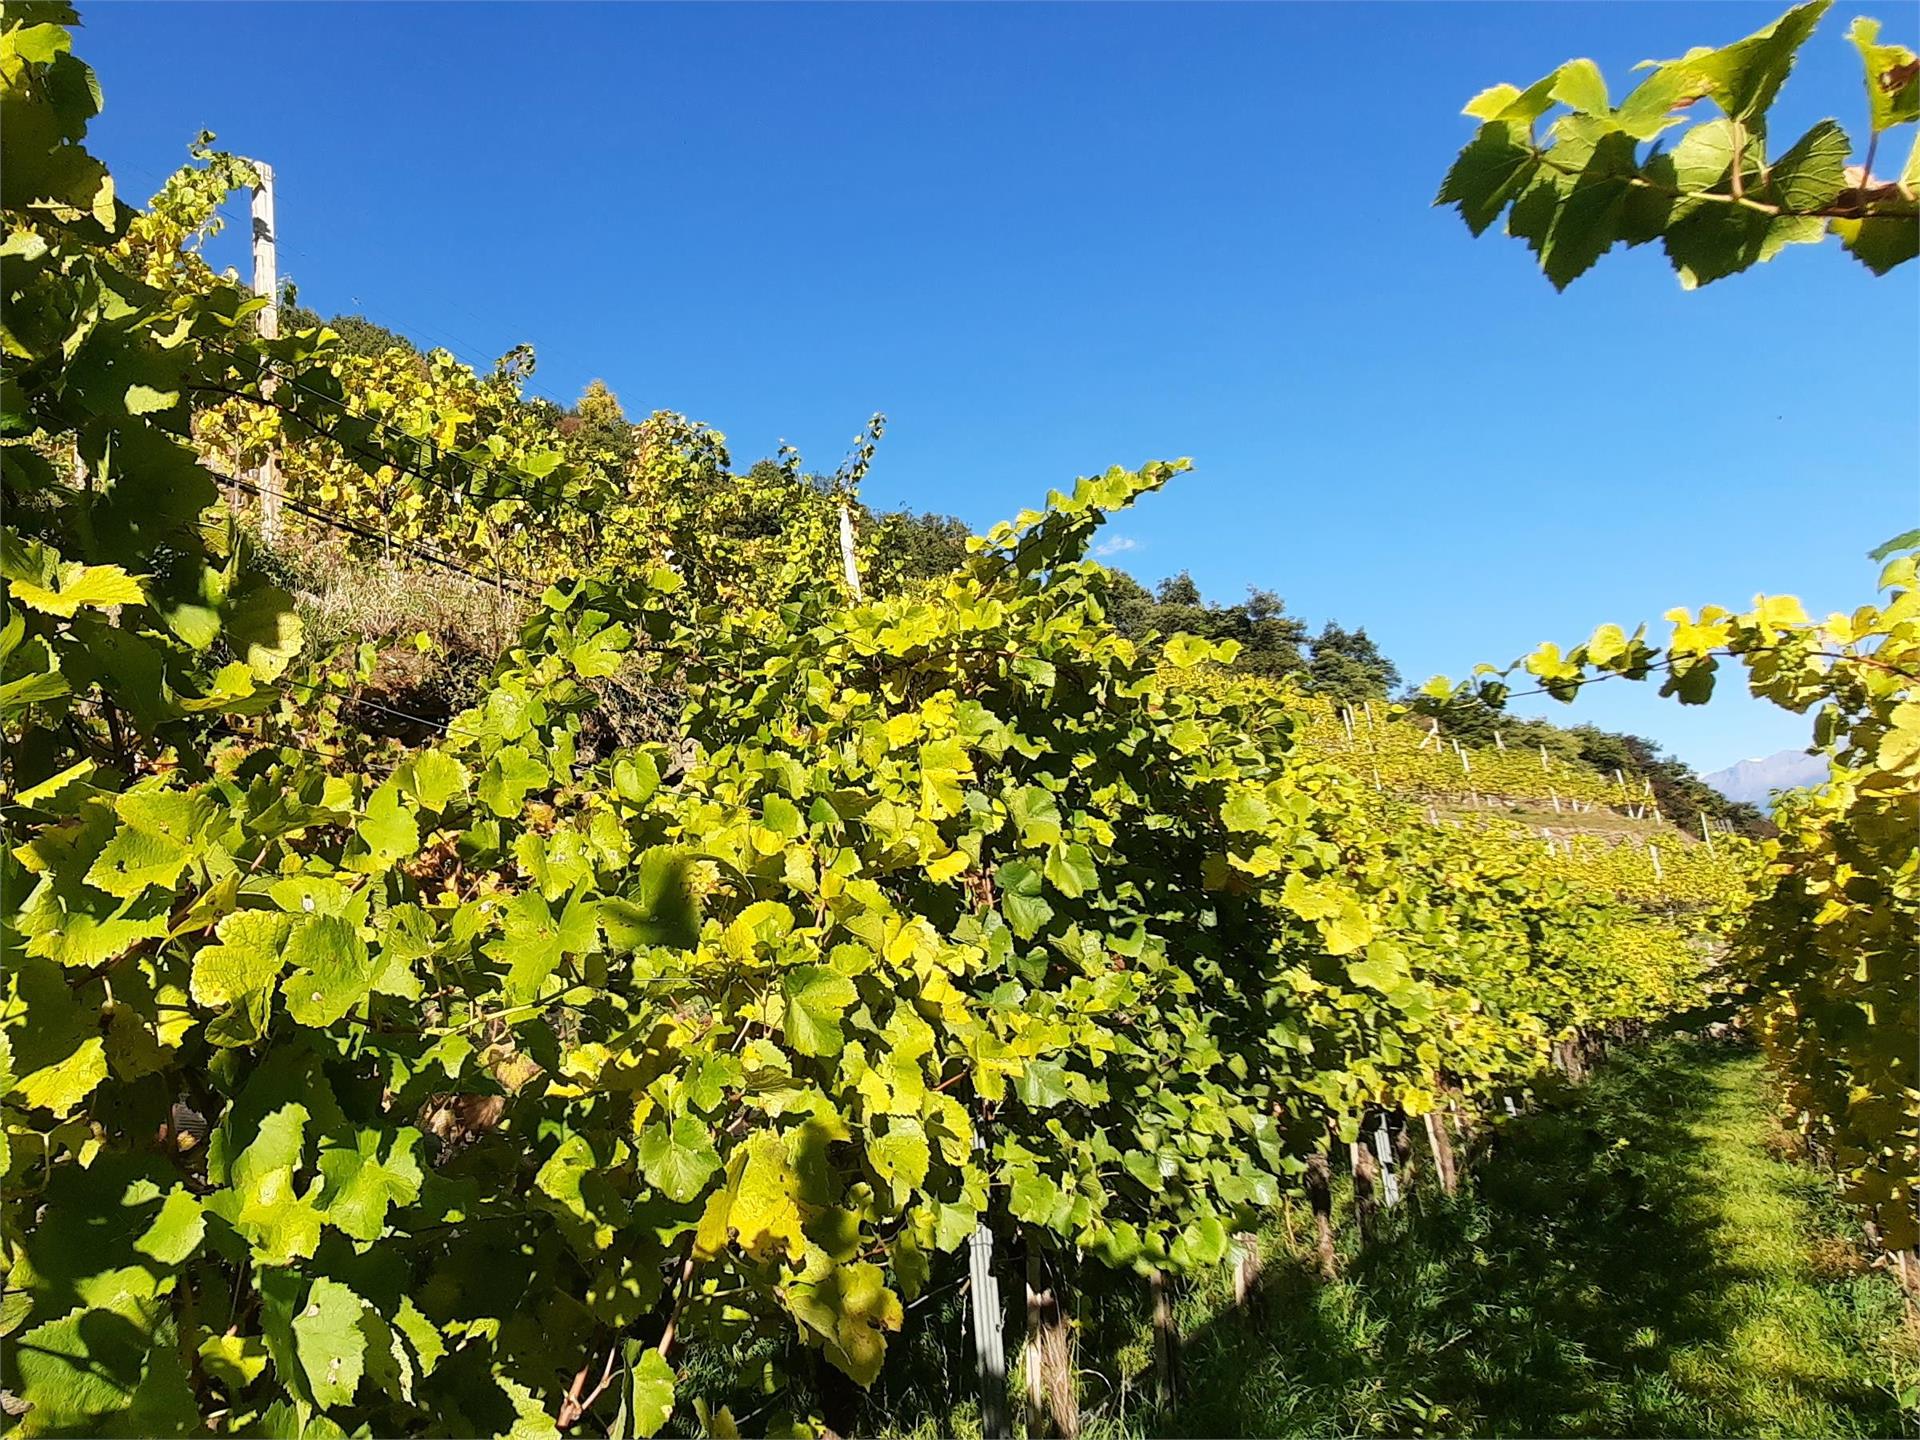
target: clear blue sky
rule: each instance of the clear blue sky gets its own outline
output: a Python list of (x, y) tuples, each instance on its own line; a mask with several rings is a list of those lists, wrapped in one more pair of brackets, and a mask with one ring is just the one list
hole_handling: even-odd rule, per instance
[[(1874, 577), (1863, 551), (1920, 521), (1920, 264), (1878, 281), (1828, 245), (1688, 295), (1652, 250), (1617, 255), (1557, 296), (1516, 241), (1474, 239), (1430, 198), (1471, 126), (1457, 111), (1476, 90), (1590, 54), (1622, 90), (1633, 62), (1739, 38), (1781, 5), (979, 6), (91, 5), (77, 49), (98, 68), (108, 98), (95, 148), (143, 194), (201, 128), (276, 166), (283, 269), (322, 312), (354, 309), (482, 364), (522, 339), (539, 349), (538, 389), (566, 400), (601, 375), (633, 414), (673, 407), (717, 425), (744, 462), (788, 439), (829, 469), (871, 411), (892, 419), (866, 497), (992, 523), (1092, 469), (1191, 454), (1198, 471), (1109, 527), (1112, 558), (1149, 583), (1186, 568), (1213, 599), (1271, 587), (1308, 620), (1364, 624), (1414, 682), (1686, 605), (1787, 590), (1821, 611), (1860, 603)], [(1695, 711), (1618, 683), (1549, 714), (1647, 733), (1704, 770), (1805, 741), (1806, 723), (1735, 694)], [(1831, 114), (1861, 132), (1865, 96), (1842, 9), (1829, 15), (1787, 87), (1776, 134)], [(1913, 43), (1911, 6), (1888, 5), (1889, 37)]]

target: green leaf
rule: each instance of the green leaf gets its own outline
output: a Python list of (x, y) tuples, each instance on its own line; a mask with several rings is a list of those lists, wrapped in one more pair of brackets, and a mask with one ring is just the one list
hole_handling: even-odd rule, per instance
[(792, 931), (794, 923), (792, 912), (785, 904), (771, 900), (754, 902), (743, 909), (722, 933), (722, 946), (735, 959), (744, 962), (752, 960), (760, 948), (775, 945)]
[(57, 616), (71, 618), (80, 608), (104, 608), (117, 605), (144, 604), (146, 597), (140, 583), (118, 565), (89, 565), (73, 562), (59, 565), (51, 587), (21, 579), (12, 580), (10, 588), (13, 598), (33, 609)]
[(804, 833), (805, 824), (797, 808), (788, 799), (776, 793), (766, 796), (762, 803), (763, 825), (785, 839), (792, 839)]
[(519, 814), (528, 792), (548, 782), (551, 777), (547, 767), (518, 745), (505, 745), (495, 754), (477, 787), (478, 798), (497, 816), (511, 819)]
[(1581, 58), (1567, 62), (1556, 73), (1552, 90), (1552, 99), (1575, 110), (1598, 116), (1610, 115), (1610, 105), (1606, 83), (1597, 65), (1590, 59)]
[(1347, 976), (1356, 984), (1379, 991), (1390, 996), (1395, 995), (1407, 985), (1409, 978), (1403, 962), (1388, 957), (1376, 958), (1369, 957), (1347, 962)]
[(1053, 915), (1052, 907), (1042, 896), (1042, 868), (1036, 861), (1023, 859), (1003, 862), (997, 869), (996, 876), (1000, 894), (1000, 908), (1014, 934), (1024, 940), (1033, 938)]
[(18, 1076), (9, 1099), (27, 1109), (45, 1108), (56, 1117), (66, 1117), (108, 1076), (104, 1039), (100, 1034), (98, 1004), (86, 1004), (77, 998), (58, 967), (41, 959), (15, 963), (9, 976), (13, 989), (7, 1009), (10, 1025), (18, 1015), (26, 1023), (11, 1036), (13, 1072)]
[(366, 1338), (360, 1322), (366, 1303), (348, 1287), (324, 1276), (314, 1280), (306, 1302), (292, 1322), (296, 1350), (316, 1403), (323, 1407), (351, 1404), (364, 1370)]
[(231, 1168), (229, 1187), (208, 1197), (204, 1207), (224, 1219), (252, 1243), (256, 1260), (262, 1265), (285, 1266), (296, 1260), (311, 1258), (319, 1242), (322, 1217), (313, 1200), (322, 1186), (316, 1177), (303, 1194), (294, 1177), (301, 1166), (308, 1112), (303, 1104), (289, 1103), (272, 1112), (261, 1123), (251, 1144), (237, 1156)]
[(1061, 1199), (1061, 1192), (1056, 1182), (1044, 1174), (1028, 1169), (1020, 1169), (1013, 1172), (1009, 1195), (1009, 1212), (1015, 1219), (1042, 1226), (1048, 1224)]
[(1910, 215), (1872, 217), (1863, 219), (1833, 219), (1829, 225), (1848, 252), (1877, 275), (1884, 275), (1899, 265), (1911, 260), (1920, 252), (1920, 218)]
[(160, 1210), (148, 1228), (134, 1244), (135, 1249), (164, 1265), (176, 1266), (188, 1259), (198, 1248), (204, 1235), (205, 1221), (201, 1205), (185, 1187), (177, 1187), (169, 1192)]
[(615, 790), (622, 798), (637, 804), (644, 804), (658, 789), (660, 782), (659, 768), (652, 755), (644, 750), (635, 750), (624, 755), (615, 762), (612, 773)]
[(182, 1436), (201, 1433), (196, 1401), (179, 1354), (174, 1323), (164, 1302), (122, 1292), (110, 1306), (77, 1309), (22, 1334), (10, 1344), (21, 1399), (31, 1406), (16, 1434)]
[(1920, 57), (1904, 45), (1882, 45), (1878, 43), (1880, 21), (1867, 17), (1855, 17), (1847, 36), (1860, 54), (1864, 70), (1871, 129), (1876, 134), (1898, 124), (1920, 121)]
[(1062, 1103), (1070, 1098), (1063, 1064), (1059, 1061), (1034, 1059), (1027, 1062), (1014, 1079), (1015, 1091), (1024, 1105), (1031, 1109), (1040, 1110)]
[(415, 812), (402, 798), (402, 786), (393, 779), (376, 788), (368, 799), (357, 832), (368, 848), (370, 860), (382, 870), (418, 852), (420, 837)]
[(1534, 151), (1522, 133), (1517, 135), (1509, 125), (1483, 125), (1471, 144), (1459, 153), (1433, 201), (1437, 205), (1456, 205), (1469, 230), (1481, 235), (1534, 176)]
[(290, 593), (277, 587), (259, 585), (228, 605), (224, 615), (225, 634), (231, 647), (240, 654), (251, 671), (262, 680), (276, 680), (301, 649), (304, 635), (303, 624)]
[(582, 1192), (582, 1184), (593, 1172), (596, 1164), (592, 1146), (584, 1136), (571, 1134), (564, 1137), (536, 1174), (534, 1181), (535, 1188), (554, 1202), (561, 1212), (583, 1222), (593, 1223), (592, 1212)]
[(224, 1010), (222, 1018), (208, 1027), (208, 1037), (216, 1046), (250, 1045), (263, 1034), (273, 988), (285, 968), (285, 943), (292, 926), (292, 917), (275, 911), (243, 910), (222, 917), (215, 930), (219, 943), (200, 949), (194, 958), (190, 984), (191, 997), (200, 1006)]
[(1162, 653), (1168, 663), (1183, 669), (1220, 659), (1225, 663), (1231, 660), (1237, 651), (1237, 645), (1223, 656), (1218, 653), (1225, 646), (1234, 642), (1222, 642), (1221, 647), (1193, 634), (1179, 633), (1168, 638), (1164, 644)]
[(672, 1367), (654, 1348), (641, 1349), (637, 1362), (629, 1359), (628, 1417), (635, 1435), (642, 1440), (651, 1440), (671, 1416), (675, 1400), (675, 1377)]
[(1845, 166), (1852, 145), (1844, 131), (1830, 119), (1811, 127), (1788, 151), (1773, 161), (1768, 188), (1769, 196), (1788, 210), (1802, 212), (1817, 210), (1833, 204), (1846, 185)]
[(858, 993), (852, 981), (826, 965), (800, 965), (784, 973), (781, 984), (783, 1003), (781, 1026), (794, 1050), (801, 1055), (830, 1056), (838, 1054), (843, 1046), (843, 1033), (839, 1022), (842, 1015), (857, 1003)]
[(381, 1132), (363, 1129), (355, 1134), (353, 1147), (332, 1146), (321, 1149), (318, 1164), (324, 1182), (318, 1203), (326, 1221), (354, 1239), (371, 1242), (385, 1233), (388, 1205), (409, 1205), (418, 1198), (424, 1175), (416, 1155), (421, 1136), (412, 1127), (403, 1127), (389, 1137), (385, 1157), (380, 1156)]
[(1026, 848), (1040, 848), (1057, 842), (1062, 838), (1061, 815), (1056, 798), (1051, 792), (1037, 785), (1026, 785), (1011, 795), (1007, 802), (1009, 815), (1018, 829), (1021, 845)]
[(251, 1385), (265, 1370), (269, 1357), (265, 1344), (257, 1337), (238, 1335), (211, 1335), (201, 1342), (198, 1353), (201, 1369), (212, 1379), (227, 1390), (229, 1397)]
[(456, 759), (440, 750), (429, 749), (416, 752), (396, 771), (395, 780), (402, 791), (411, 796), (422, 808), (438, 813), (444, 811), (452, 799), (465, 793), (469, 780), (467, 769)]
[(1876, 562), (1883, 562), (1895, 555), (1909, 550), (1920, 549), (1920, 528), (1915, 528), (1896, 536), (1869, 552), (1868, 558)]
[(139, 416), (166, 410), (179, 403), (180, 391), (163, 391), (144, 384), (135, 384), (128, 387), (124, 396), (124, 403), (129, 414)]
[(1239, 832), (1258, 832), (1264, 830), (1271, 821), (1271, 811), (1261, 790), (1252, 786), (1234, 786), (1221, 809), (1221, 819), (1228, 829)]
[(1731, 119), (1756, 122), (1770, 107), (1791, 70), (1797, 54), (1831, 4), (1831, 0), (1809, 0), (1743, 40), (1717, 50), (1700, 50), (1678, 60), (1661, 63), (1661, 69), (1673, 68), (1707, 92)]
[(687, 1204), (699, 1195), (721, 1164), (707, 1128), (696, 1116), (682, 1114), (669, 1125), (657, 1120), (641, 1132), (638, 1144), (639, 1163), (647, 1182), (677, 1204)]
[(192, 857), (187, 848), (169, 837), (122, 826), (99, 854), (86, 875), (86, 883), (123, 900), (138, 895), (153, 887), (171, 888)]
[(503, 936), (487, 947), (487, 953), (509, 967), (503, 991), (513, 1003), (524, 1003), (537, 997), (545, 983), (567, 953), (584, 954), (592, 949), (597, 919), (593, 903), (578, 895), (572, 897), (557, 918), (539, 891), (525, 891), (507, 904), (503, 917)]
[(1081, 843), (1053, 847), (1046, 861), (1045, 876), (1063, 896), (1072, 899), (1096, 890), (1099, 884), (1099, 873), (1088, 847)]
[(285, 962), (296, 967), (281, 984), (289, 1015), (300, 1024), (323, 1029), (335, 1023), (370, 997), (375, 974), (366, 944), (353, 922), (341, 916), (316, 914), (308, 917), (293, 931), (285, 950)]
[(923, 1129), (917, 1120), (896, 1116), (889, 1122), (886, 1134), (869, 1138), (866, 1144), (866, 1154), (875, 1171), (891, 1188), (895, 1206), (905, 1208), (914, 1190), (926, 1183), (930, 1162), (930, 1149)]
[(687, 951), (697, 947), (701, 920), (695, 877), (695, 858), (688, 852), (677, 847), (661, 846), (644, 851), (636, 865), (637, 883), (629, 895), (600, 900), (599, 917), (609, 943), (617, 949), (627, 951), (658, 945)]
[(884, 1286), (884, 1276), (878, 1267), (866, 1262), (838, 1265), (827, 1262), (823, 1265), (810, 1265), (802, 1277), (788, 1285), (787, 1301), (796, 1318), (819, 1336), (829, 1361), (863, 1386), (872, 1384), (879, 1374), (885, 1351), (884, 1331), (898, 1331), (905, 1315), (897, 1296)]

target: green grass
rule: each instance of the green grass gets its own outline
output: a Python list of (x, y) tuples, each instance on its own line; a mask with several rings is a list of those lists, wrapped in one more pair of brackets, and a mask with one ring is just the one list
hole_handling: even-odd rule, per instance
[[(1263, 1284), (1245, 1312), (1231, 1309), (1224, 1276), (1195, 1286), (1181, 1301), (1182, 1376), (1177, 1406), (1156, 1404), (1141, 1282), (1089, 1276), (1077, 1302), (1085, 1434), (1089, 1437), (1385, 1434), (1873, 1437), (1915, 1434), (1916, 1346), (1892, 1279), (1868, 1268), (1824, 1180), (1791, 1154), (1772, 1117), (1762, 1063), (1750, 1050), (1675, 1040), (1613, 1056), (1590, 1083), (1546, 1100), (1536, 1112), (1502, 1125), (1456, 1200), (1421, 1185), (1363, 1254), (1344, 1253), (1341, 1279), (1320, 1285), (1279, 1229), (1263, 1237)], [(979, 1433), (960, 1304), (950, 1297), (900, 1342), (858, 1428), (894, 1436)], [(1017, 1371), (1018, 1312), (1009, 1320), (1009, 1365)]]

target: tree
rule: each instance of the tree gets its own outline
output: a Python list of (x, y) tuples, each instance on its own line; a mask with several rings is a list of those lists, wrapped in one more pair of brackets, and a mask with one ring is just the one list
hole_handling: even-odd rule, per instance
[(573, 436), (585, 447), (619, 454), (631, 449), (633, 444), (632, 429), (616, 396), (603, 380), (596, 378), (589, 383), (562, 426), (563, 433)]
[(1301, 648), (1307, 641), (1306, 622), (1285, 613), (1284, 601), (1276, 593), (1250, 586), (1247, 600), (1231, 607), (1206, 602), (1188, 571), (1162, 581), (1153, 593), (1122, 572), (1116, 572), (1109, 617), (1121, 632), (1137, 639), (1151, 632), (1163, 635), (1186, 633), (1211, 641), (1234, 639), (1242, 647), (1234, 665), (1241, 672), (1274, 678), (1304, 672), (1308, 667)]
[(338, 351), (342, 354), (357, 357), (373, 357), (397, 349), (416, 356), (422, 355), (421, 349), (406, 337), (361, 315), (336, 315), (326, 320), (318, 312), (297, 303), (290, 285), (281, 309), (281, 327), (287, 334), (323, 326), (333, 330), (339, 337)]
[(925, 579), (954, 572), (964, 564), (968, 554), (966, 543), (972, 529), (958, 517), (929, 512), (918, 514), (903, 510), (862, 518), (873, 528), (879, 566), (905, 580)]
[[(1476, 236), (1505, 213), (1507, 234), (1526, 240), (1552, 284), (1562, 289), (1615, 246), (1660, 242), (1687, 289), (1769, 261), (1788, 245), (1818, 243), (1829, 233), (1874, 273), (1884, 273), (1920, 252), (1920, 144), (1914, 145), (1896, 178), (1875, 176), (1873, 167), (1883, 134), (1920, 119), (1920, 57), (1904, 45), (1879, 43), (1879, 22), (1856, 18), (1848, 35), (1864, 62), (1869, 140), (1860, 163), (1849, 165), (1854, 143), (1835, 120), (1821, 120), (1784, 151), (1768, 153), (1768, 114), (1800, 50), (1832, 2), (1812, 0), (1744, 39), (1719, 49), (1698, 48), (1675, 60), (1643, 62), (1648, 75), (1614, 107), (1599, 68), (1589, 59), (1571, 60), (1524, 90), (1502, 83), (1480, 93), (1463, 110), (1483, 124), (1448, 175), (1434, 203), (1455, 205)], [(1679, 112), (1705, 98), (1722, 114), (1689, 127), (1669, 146), (1665, 132), (1685, 123)], [(1542, 143), (1535, 126), (1559, 106)]]
[(1379, 649), (1363, 627), (1351, 631), (1329, 620), (1313, 643), (1309, 672), (1314, 690), (1337, 700), (1352, 702), (1384, 697), (1401, 679), (1398, 669)]

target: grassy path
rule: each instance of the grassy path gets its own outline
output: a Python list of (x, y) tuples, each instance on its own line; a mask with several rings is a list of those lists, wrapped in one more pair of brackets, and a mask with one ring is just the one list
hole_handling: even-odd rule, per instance
[[(1875, 1437), (1919, 1435), (1920, 1354), (1892, 1279), (1870, 1268), (1823, 1180), (1797, 1159), (1773, 1117), (1761, 1060), (1743, 1048), (1680, 1040), (1614, 1054), (1584, 1087), (1566, 1090), (1499, 1131), (1461, 1196), (1449, 1201), (1423, 1181), (1364, 1254), (1344, 1253), (1341, 1279), (1321, 1285), (1281, 1228), (1261, 1238), (1266, 1262), (1259, 1293), (1244, 1312), (1231, 1309), (1224, 1276), (1182, 1298), (1183, 1370), (1180, 1405), (1168, 1413), (1153, 1402), (1151, 1344), (1139, 1280), (1085, 1272), (1077, 1303), (1084, 1431), (1089, 1440), (1147, 1436), (1510, 1435)], [(958, 1296), (894, 1357), (858, 1429), (897, 1437), (980, 1434)], [(1018, 1312), (1008, 1330), (1009, 1358), (1017, 1375)]]
[(1099, 1416), (1107, 1433), (1224, 1435), (1397, 1434), (1700, 1436), (1886, 1436), (1915, 1434), (1916, 1347), (1891, 1279), (1868, 1269), (1823, 1181), (1791, 1156), (1771, 1113), (1761, 1060), (1747, 1050), (1677, 1041), (1612, 1058), (1592, 1081), (1505, 1128), (1462, 1200), (1408, 1205), (1388, 1237), (1348, 1263), (1341, 1282), (1317, 1287), (1284, 1253), (1272, 1262), (1266, 1292), (1253, 1315), (1221, 1314), (1218, 1291), (1189, 1297), (1186, 1397), (1177, 1412)]

